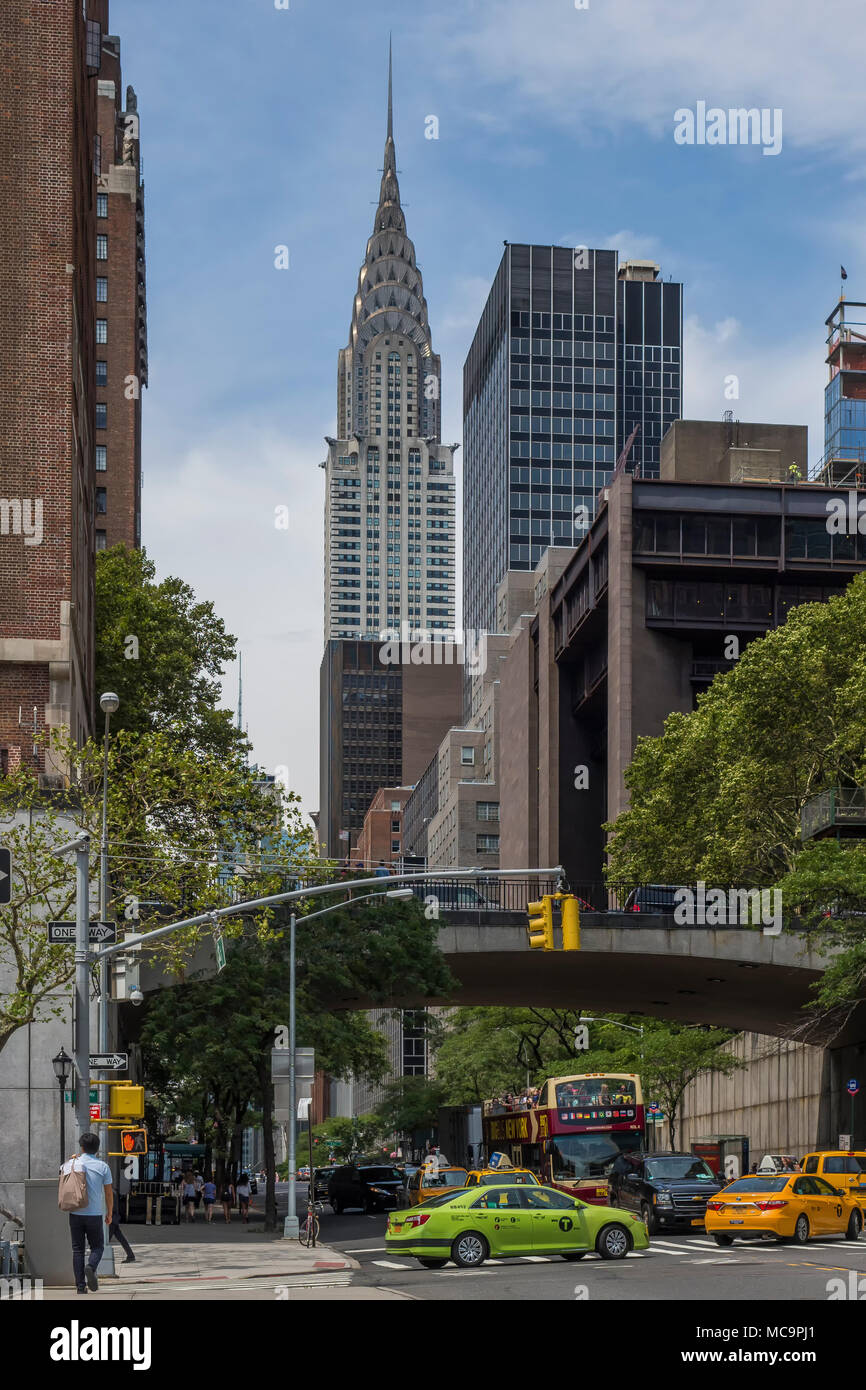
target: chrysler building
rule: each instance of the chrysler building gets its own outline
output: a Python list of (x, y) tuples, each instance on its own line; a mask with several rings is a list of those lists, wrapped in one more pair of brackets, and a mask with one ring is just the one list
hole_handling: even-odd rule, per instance
[(387, 130), (379, 200), (354, 298), (348, 345), (338, 353), (338, 439), (327, 438), (325, 528), (325, 639), (377, 638), (407, 622), (411, 631), (454, 632), (455, 487), (453, 458), (457, 445), (441, 445), (440, 359), (433, 348), (421, 275), (400, 202), (393, 132), (391, 55), (389, 51)]

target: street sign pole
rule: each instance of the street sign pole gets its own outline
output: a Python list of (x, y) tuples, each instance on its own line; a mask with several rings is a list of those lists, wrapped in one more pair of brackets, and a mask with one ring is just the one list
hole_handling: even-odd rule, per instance
[(295, 1034), (296, 1027), (295, 1006), (296, 917), (293, 911), (290, 918), (290, 970), (289, 993), (289, 1082), (288, 1161), (287, 1165), (288, 1193), (287, 1215), (284, 1224), (284, 1238), (294, 1239), (298, 1236), (299, 1226), (296, 1208), (295, 1183), (297, 1124)]
[(74, 960), (75, 966), (75, 1037), (74, 1058), (77, 1075), (76, 1088), (76, 1117), (80, 1135), (90, 1129), (89, 1102), (90, 1009), (89, 968), (89, 838), (85, 837), (80, 841), (76, 850), (76, 931)]

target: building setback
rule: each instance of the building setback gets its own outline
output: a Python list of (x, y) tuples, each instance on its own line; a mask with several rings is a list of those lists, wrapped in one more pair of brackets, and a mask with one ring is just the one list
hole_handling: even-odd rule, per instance
[(139, 119), (134, 88), (126, 88), (125, 106), (121, 99), (122, 81), (119, 38), (106, 35), (102, 45), (102, 64), (98, 85), (98, 131), (96, 182), (96, 258), (97, 262), (95, 463), (96, 479), (96, 550), (122, 542), (131, 547), (141, 544), (141, 390), (147, 383), (147, 352), (144, 189), (141, 173)]
[(24, 763), (38, 769), (50, 785), (62, 776), (33, 740), (50, 728), (67, 729), (81, 742), (91, 733), (93, 670), (95, 287), (95, 191), (94, 164), (102, 17), (108, 6), (76, 3), (48, 4), (41, 0), (5, 0), (0, 9), (0, 163), (3, 191), (0, 201), (0, 773)]
[(595, 512), (598, 494), (611, 478), (614, 464), (635, 430), (628, 465), (645, 476), (658, 476), (661, 437), (682, 412), (682, 285), (659, 280), (659, 266), (647, 261), (619, 261), (615, 251), (509, 244), (505, 250), (464, 367), (464, 627), (494, 631), (496, 589), (508, 569), (533, 570), (547, 547), (578, 544)]

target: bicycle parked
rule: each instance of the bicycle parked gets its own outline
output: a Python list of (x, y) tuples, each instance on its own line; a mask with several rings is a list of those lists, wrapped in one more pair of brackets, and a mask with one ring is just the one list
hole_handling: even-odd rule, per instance
[(305, 1222), (300, 1228), (299, 1235), (299, 1240), (302, 1245), (314, 1248), (318, 1240), (320, 1228), (319, 1216), (324, 1213), (324, 1203), (316, 1201), (308, 1205)]

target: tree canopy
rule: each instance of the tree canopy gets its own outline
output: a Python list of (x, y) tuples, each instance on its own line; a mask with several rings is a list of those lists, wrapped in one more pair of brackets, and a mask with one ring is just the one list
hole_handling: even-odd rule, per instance
[(614, 881), (686, 883), (700, 879), (718, 884), (770, 885), (791, 869), (800, 846), (799, 816), (806, 799), (835, 782), (863, 781), (866, 760), (866, 575), (860, 575), (837, 597), (792, 608), (785, 624), (749, 644), (731, 671), (716, 677), (691, 714), (671, 713), (659, 737), (639, 739), (626, 778), (631, 805), (609, 828), (609, 876)]
[(120, 696), (120, 708), (112, 717), (111, 728), (139, 734), (159, 730), (203, 753), (226, 756), (247, 745), (244, 737), (234, 726), (231, 711), (219, 707), (221, 675), (236, 654), (236, 639), (226, 631), (211, 602), (197, 600), (192, 587), (172, 575), (157, 583), (155, 566), (144, 551), (118, 545), (97, 554), (95, 568), (96, 695), (111, 689)]

